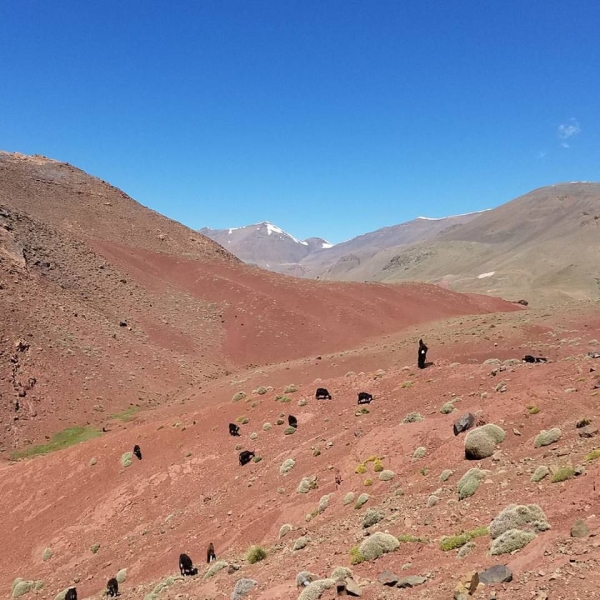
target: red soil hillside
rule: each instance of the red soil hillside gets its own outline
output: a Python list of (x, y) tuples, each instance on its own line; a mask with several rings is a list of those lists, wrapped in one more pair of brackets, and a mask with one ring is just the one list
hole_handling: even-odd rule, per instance
[(257, 365), (350, 348), (378, 335), (401, 330), (405, 326), (456, 315), (518, 309), (502, 300), (462, 295), (428, 285), (397, 286), (327, 283), (293, 279), (246, 266), (211, 240), (138, 204), (120, 190), (72, 166), (42, 157), (0, 153), (0, 446), (6, 450), (28, 445), (70, 425), (104, 425), (110, 416), (132, 407), (164, 404), (181, 391), (194, 389), (247, 364)]
[[(597, 362), (586, 354), (598, 348), (600, 324), (596, 305), (573, 305), (566, 311), (522, 312), (459, 317), (420, 327), (435, 365), (423, 371), (415, 369), (415, 328), (360, 349), (251, 370), (208, 383), (202, 391), (178, 396), (176, 404), (140, 414), (103, 437), (53, 454), (0, 467), (0, 509), (8, 518), (0, 534), (0, 593), (7, 597), (14, 578), (45, 582), (41, 590), (24, 595), (25, 599), (53, 600), (61, 590), (76, 584), (80, 598), (99, 600), (108, 579), (124, 568), (128, 575), (120, 587), (122, 600), (227, 600), (238, 578), (257, 581), (247, 600), (295, 600), (300, 594), (295, 585), (296, 574), (305, 569), (325, 579), (337, 565), (351, 568), (366, 600), (385, 600), (406, 597), (434, 600), (450, 599), (461, 574), (503, 563), (513, 571), (513, 582), (479, 588), (473, 599), (595, 598), (599, 560), (600, 460), (585, 459), (598, 445)], [(538, 504), (550, 525), (519, 551), (490, 557), (491, 535), (483, 530), (459, 559), (459, 549), (443, 551), (439, 544), (444, 537), (485, 527), (509, 504)], [(464, 434), (453, 436), (452, 423), (467, 410), (507, 432), (493, 455), (478, 461), (464, 460)], [(378, 530), (405, 537), (397, 551), (352, 566), (350, 550)], [(213, 541), (218, 559), (240, 568), (203, 580), (207, 542)], [(422, 576), (423, 582), (411, 590), (388, 589), (376, 580), (386, 568), (400, 577)], [(485, 473), (474, 495), (459, 501), (456, 483), (473, 466)], [(200, 568), (200, 576), (182, 581), (166, 578), (176, 573), (179, 553), (186, 551)], [(535, 483), (530, 476), (542, 465), (555, 472), (562, 467), (576, 467), (578, 475), (554, 484), (550, 475)], [(269, 553), (264, 561), (251, 565), (243, 557), (251, 544), (261, 544)], [(375, 455), (394, 476), (383, 482), (372, 462), (366, 462), (366, 473), (357, 472), (357, 466)], [(120, 455), (140, 443), (144, 459), (122, 468)], [(534, 446), (539, 432), (559, 427), (561, 437), (548, 446)], [(356, 391), (370, 391), (376, 397), (366, 413), (357, 412)], [(240, 467), (237, 460), (239, 448), (255, 450), (262, 460)], [(288, 436), (277, 420), (291, 413), (298, 418), (298, 431)], [(528, 365), (516, 360), (526, 353), (548, 357), (548, 364)], [(227, 423), (247, 416), (238, 439), (227, 435)], [(303, 477), (316, 476), (317, 487), (304, 494), (296, 491)], [(326, 386), (333, 394), (332, 401), (315, 401), (315, 386)], [(584, 537), (571, 537), (570, 530), (578, 518), (590, 529)], [(376, 510), (381, 522), (366, 528), (362, 522), (368, 509)], [(362, 509), (355, 508), (356, 498), (365, 491), (370, 496)], [(296, 462), (287, 476), (279, 468), (290, 457)], [(156, 583), (167, 580), (171, 586), (151, 596)], [(234, 404), (232, 394), (243, 389), (249, 396)], [(445, 415), (440, 408), (451, 400), (456, 412)], [(285, 383), (298, 386), (282, 401)], [(294, 543), (303, 536), (307, 547), (294, 551)], [(423, 419), (404, 422), (408, 413), (419, 413)], [(278, 533), (285, 523), (293, 528), (284, 538)], [(592, 422), (586, 429), (575, 426), (584, 417)], [(337, 489), (333, 478), (337, 468), (343, 481)], [(252, 392), (261, 385), (274, 387), (263, 394)], [(329, 589), (320, 598), (334, 600), (335, 592)], [(422, 448), (424, 456), (415, 459), (415, 449)], [(353, 502), (343, 502), (352, 491)]]

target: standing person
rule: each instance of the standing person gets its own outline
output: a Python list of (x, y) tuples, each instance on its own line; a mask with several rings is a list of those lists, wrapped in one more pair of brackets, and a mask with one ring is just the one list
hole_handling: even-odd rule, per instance
[(424, 369), (426, 365), (425, 365), (427, 350), (428, 352), (428, 348), (424, 343), (422, 339), (419, 340), (418, 362), (418, 366), (420, 369)]

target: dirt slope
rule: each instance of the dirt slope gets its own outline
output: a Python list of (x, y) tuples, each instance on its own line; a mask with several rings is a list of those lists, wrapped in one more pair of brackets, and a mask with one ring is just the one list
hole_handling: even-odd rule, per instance
[(68, 426), (102, 426), (125, 409), (163, 404), (183, 390), (194, 389), (248, 364), (259, 365), (353, 347), (377, 335), (400, 330), (410, 324), (460, 314), (516, 309), (504, 301), (462, 296), (436, 287), (419, 285), (395, 286), (328, 283), (297, 280), (248, 267), (212, 241), (145, 208), (119, 190), (67, 164), (43, 158), (2, 153), (0, 159), (0, 447), (7, 451), (38, 442)]
[[(156, 596), (161, 599), (229, 598), (237, 578), (247, 577), (258, 582), (248, 600), (296, 599), (295, 576), (304, 568), (324, 578), (338, 565), (351, 567), (366, 600), (401, 597), (449, 598), (462, 572), (507, 563), (514, 573), (513, 582), (480, 590), (473, 598), (505, 597), (526, 600), (543, 591), (551, 597), (594, 598), (600, 549), (595, 537), (571, 538), (569, 532), (576, 518), (584, 519), (593, 535), (599, 534), (600, 476), (597, 462), (585, 462), (585, 456), (598, 445), (598, 437), (581, 437), (574, 423), (585, 416), (598, 424), (596, 361), (584, 355), (599, 346), (600, 326), (596, 306), (582, 305), (545, 313), (533, 311), (457, 318), (418, 328), (429, 345), (433, 366), (422, 372), (414, 368), (416, 329), (358, 350), (241, 372), (179, 397), (176, 405), (142, 413), (99, 439), (48, 456), (1, 467), (0, 504), (11, 525), (0, 534), (0, 589), (9, 590), (14, 577), (45, 581), (38, 598), (52, 598), (69, 585), (76, 585), (81, 598), (99, 598), (107, 579), (125, 567), (128, 575), (121, 587), (123, 600), (146, 597), (158, 582), (177, 571), (178, 554), (185, 550), (200, 567), (200, 577), (174, 584)], [(511, 503), (540, 505), (551, 526), (515, 555), (489, 556), (490, 536), (479, 537), (467, 558), (457, 560), (457, 551), (441, 552), (439, 542), (445, 536), (487, 525), (504, 507)], [(505, 429), (507, 436), (493, 456), (476, 462), (464, 460), (464, 436), (452, 435), (452, 422), (467, 410)], [(368, 507), (380, 511), (384, 520), (367, 530), (414, 536), (427, 541), (403, 543), (396, 552), (352, 567), (349, 550), (366, 538), (362, 521)], [(582, 475), (562, 483), (530, 482), (531, 473), (541, 464), (553, 468), (586, 465)], [(400, 576), (421, 575), (427, 581), (411, 591), (387, 589), (375, 580), (386, 567)], [(459, 502), (456, 489), (458, 479), (473, 466), (489, 471), (474, 496)], [(209, 541), (214, 543), (218, 558), (242, 567), (229, 575), (226, 569), (204, 582), (203, 554)], [(517, 359), (524, 353), (548, 356), (550, 363), (538, 365), (511, 364), (493, 376), (498, 366), (482, 364), (486, 358)], [(395, 475), (391, 482), (380, 481), (370, 462), (366, 474), (356, 474), (357, 465), (375, 454)], [(538, 432), (555, 427), (562, 428), (560, 441), (544, 448), (533, 447)], [(242, 558), (249, 545), (259, 543), (269, 551), (266, 560), (252, 566)], [(364, 389), (376, 395), (368, 414), (356, 415), (356, 392)], [(120, 457), (136, 443), (141, 444), (143, 459), (121, 468)], [(342, 501), (349, 492), (370, 494), (367, 504), (360, 511)], [(286, 436), (276, 419), (291, 413), (298, 418), (298, 431)], [(255, 451), (262, 461), (239, 467), (237, 446)], [(318, 487), (304, 495), (295, 491), (302, 478), (317, 475)], [(246, 415), (240, 439), (227, 436), (227, 423)], [(331, 401), (313, 400), (316, 385), (326, 386), (335, 398)], [(287, 393), (289, 404), (276, 399), (288, 383), (295, 383), (299, 391)], [(289, 475), (281, 475), (279, 468), (288, 457), (296, 461)], [(441, 405), (454, 398), (455, 414), (440, 414)], [(420, 412), (424, 421), (401, 423), (410, 412)], [(291, 550), (300, 536), (309, 537), (306, 549)], [(232, 393), (245, 390), (249, 397), (233, 404)], [(293, 530), (280, 540), (279, 529), (288, 522)], [(412, 459), (417, 446), (426, 448), (425, 458)], [(447, 483), (438, 478), (445, 468), (454, 471)], [(265, 395), (251, 392), (260, 385), (273, 386)], [(321, 513), (315, 509), (326, 494), (329, 502)], [(338, 490), (333, 480), (336, 468), (343, 479)], [(41, 559), (46, 547), (53, 551), (50, 560)], [(540, 412), (531, 415), (527, 407), (536, 405)], [(332, 600), (336, 595), (330, 590), (321, 597)], [(495, 391), (503, 381), (506, 392)]]

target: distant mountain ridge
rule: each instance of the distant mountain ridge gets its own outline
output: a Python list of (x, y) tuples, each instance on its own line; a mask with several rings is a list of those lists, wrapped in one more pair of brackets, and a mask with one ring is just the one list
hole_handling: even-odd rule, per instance
[(364, 258), (386, 248), (427, 240), (450, 227), (466, 222), (480, 212), (439, 218), (419, 217), (411, 221), (379, 229), (356, 237), (338, 244), (332, 244), (321, 237), (312, 237), (302, 241), (277, 226), (267, 221), (242, 227), (215, 230), (205, 227), (198, 231), (219, 244), (243, 261), (274, 271), (306, 277), (316, 277), (339, 260), (348, 257), (356, 256)]
[(319, 237), (315, 243), (300, 242), (285, 232), (279, 234), (294, 250), (283, 252), (284, 244), (265, 234), (258, 243), (251, 234), (258, 226), (247, 227), (248, 237), (232, 243), (228, 237), (205, 230), (200, 231), (221, 244), (241, 260), (253, 262), (265, 268), (299, 277), (338, 281), (374, 281), (383, 282), (416, 281), (434, 283), (456, 291), (482, 293), (513, 299), (523, 298), (537, 305), (567, 300), (600, 298), (600, 183), (577, 181), (541, 187), (493, 209), (441, 218), (421, 216), (407, 222), (378, 229), (327, 248)]
[(253, 264), (274, 271), (285, 272), (290, 265), (294, 265), (315, 252), (333, 247), (331, 243), (322, 238), (312, 237), (305, 240), (300, 240), (267, 220), (259, 223), (233, 228), (216, 230), (205, 227), (198, 231), (221, 245), (246, 263)]

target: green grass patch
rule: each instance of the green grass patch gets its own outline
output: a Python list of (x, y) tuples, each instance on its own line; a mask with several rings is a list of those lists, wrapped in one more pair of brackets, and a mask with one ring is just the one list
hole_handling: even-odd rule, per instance
[(66, 448), (85, 441), (101, 436), (102, 432), (94, 428), (87, 426), (78, 426), (69, 428), (55, 434), (48, 443), (27, 448), (13, 453), (11, 458), (15, 459), (28, 458), (45, 454)]
[(482, 526), (469, 531), (464, 532), (458, 535), (443, 537), (440, 543), (440, 549), (443, 551), (449, 551), (463, 546), (473, 538), (485, 536), (489, 534), (488, 527)]
[(586, 462), (587, 461), (592, 461), (597, 459), (600, 458), (600, 449), (596, 449), (592, 451), (585, 457)]
[(400, 543), (423, 543), (427, 545), (428, 541), (427, 539), (405, 534), (398, 536), (397, 538)]
[(534, 415), (539, 413), (540, 411), (540, 410), (537, 406), (533, 405), (529, 405), (528, 407), (527, 405), (527, 409), (529, 413), (529, 414)]
[(142, 408), (137, 406), (133, 406), (119, 413), (114, 414), (109, 417), (111, 419), (116, 419), (124, 422), (128, 422), (132, 420), (135, 416)]
[(357, 546), (353, 546), (350, 551), (351, 561), (350, 561), (352, 565), (355, 565), (360, 563), (364, 561), (365, 559), (360, 552), (359, 547)]
[(250, 547), (246, 554), (246, 559), (250, 564), (254, 564), (265, 559), (268, 553), (261, 547), (256, 545)]
[(567, 466), (569, 467), (563, 467), (558, 469), (551, 478), (551, 482), (555, 483), (565, 481), (574, 477), (575, 473), (573, 467)]

